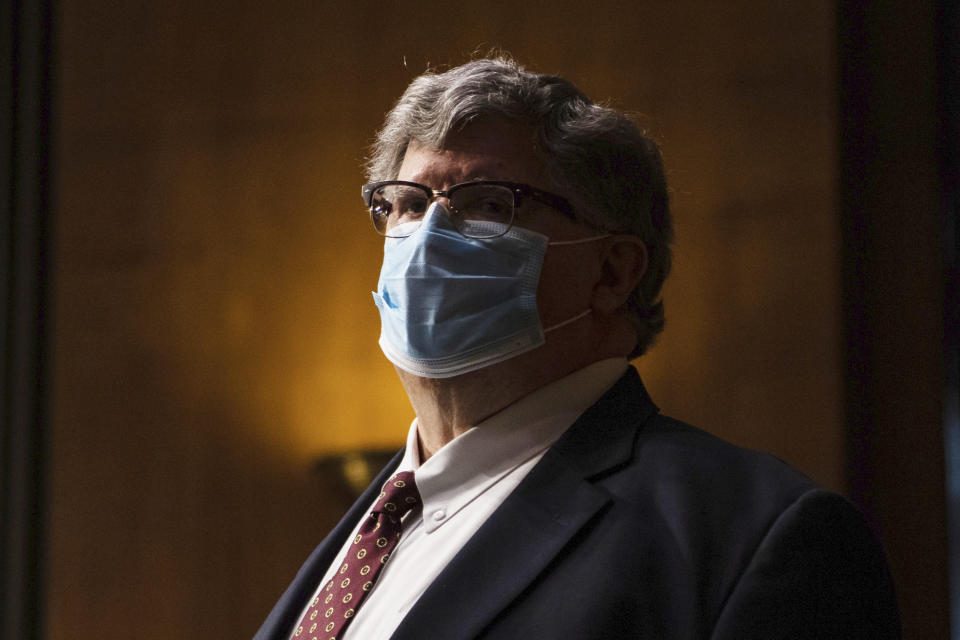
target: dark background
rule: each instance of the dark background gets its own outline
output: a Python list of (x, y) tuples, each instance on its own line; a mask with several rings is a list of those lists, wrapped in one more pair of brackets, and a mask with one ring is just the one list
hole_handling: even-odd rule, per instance
[(385, 112), (410, 80), (430, 65), (444, 67), (499, 46), (535, 70), (565, 75), (597, 100), (634, 112), (663, 147), (677, 228), (675, 268), (665, 290), (668, 328), (653, 351), (636, 363), (662, 410), (744, 446), (772, 451), (864, 509), (887, 548), (901, 601), (906, 638), (947, 638), (949, 629), (947, 464), (958, 444), (956, 371), (957, 21), (955, 3), (761, 2), (490, 2), (475, 6), (373, 2), (97, 2), (69, 0), (54, 4), (13, 2), (4, 18), (6, 167), (3, 251), (3, 516), (3, 637), (68, 639), (250, 637), (308, 552), (338, 518), (349, 498), (315, 471), (315, 460), (351, 450), (400, 446), (413, 413), (377, 345), (378, 318), (368, 292), (375, 287), (381, 249), (358, 198), (363, 153)]

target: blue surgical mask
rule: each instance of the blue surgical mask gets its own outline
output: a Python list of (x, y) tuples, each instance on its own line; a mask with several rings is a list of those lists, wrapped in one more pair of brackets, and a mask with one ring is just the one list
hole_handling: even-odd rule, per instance
[[(386, 357), (399, 368), (421, 377), (442, 378), (456, 376), (494, 364), (538, 347), (545, 342), (545, 333), (588, 315), (589, 309), (546, 329), (542, 329), (536, 305), (536, 295), (545, 252), (549, 244), (571, 244), (607, 237), (599, 236), (568, 242), (550, 243), (547, 236), (519, 227), (512, 227), (499, 237), (482, 239), (468, 238), (456, 230), (442, 205), (433, 203), (421, 221), (411, 222), (408, 237), (385, 239), (384, 258), (377, 290), (373, 295), (381, 316), (382, 329), (379, 343)], [(506, 227), (499, 223), (466, 221), (481, 235), (495, 233)], [(402, 225), (394, 230), (403, 233)]]

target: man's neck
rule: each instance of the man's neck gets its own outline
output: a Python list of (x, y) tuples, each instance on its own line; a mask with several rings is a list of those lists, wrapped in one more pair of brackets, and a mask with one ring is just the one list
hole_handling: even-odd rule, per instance
[(586, 329), (580, 324), (581, 333), (576, 335), (578, 324), (559, 330), (570, 334), (562, 341), (559, 335), (542, 346), (499, 363), (455, 377), (438, 379), (424, 378), (396, 369), (416, 415), (422, 462), (426, 460), (447, 443), (491, 416), (538, 389), (596, 361), (612, 357), (625, 357), (636, 341), (636, 335), (629, 322), (617, 318), (611, 319), (600, 330), (590, 329), (599, 320), (593, 316)]
[(515, 367), (493, 366), (452, 378), (438, 379), (422, 378), (398, 369), (399, 376), (417, 416), (417, 427), (422, 461), (426, 460), (447, 443), (476, 425), (539, 388), (577, 369), (544, 371), (532, 374), (528, 371), (521, 375)]

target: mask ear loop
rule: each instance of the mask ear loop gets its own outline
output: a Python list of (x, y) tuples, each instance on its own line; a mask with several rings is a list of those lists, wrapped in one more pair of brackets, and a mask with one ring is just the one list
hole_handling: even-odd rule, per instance
[[(548, 242), (548, 245), (558, 246), (559, 245), (572, 245), (595, 241), (613, 236), (613, 234), (607, 233), (599, 235), (580, 239), (564, 241)], [(544, 334), (565, 326), (581, 319), (592, 313), (592, 309), (588, 309), (568, 319), (544, 329)]]
[(575, 245), (594, 241), (610, 237), (613, 234), (605, 234), (579, 239), (563, 241), (552, 241), (548, 242), (548, 246)]
[[(548, 246), (557, 246), (581, 244), (611, 237), (610, 233), (590, 237), (572, 240), (548, 242)], [(550, 332), (577, 321), (592, 313), (592, 309), (588, 309), (566, 320), (560, 322), (544, 329), (544, 333)]]
[(592, 309), (588, 309), (566, 320), (559, 323), (555, 324), (550, 327), (544, 329), (544, 333), (547, 333), (565, 326), (583, 318), (592, 313)]

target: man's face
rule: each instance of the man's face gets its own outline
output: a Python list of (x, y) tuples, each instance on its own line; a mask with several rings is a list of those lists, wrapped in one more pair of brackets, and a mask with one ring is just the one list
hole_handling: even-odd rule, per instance
[[(534, 152), (532, 129), (526, 125), (499, 119), (472, 123), (462, 130), (451, 135), (442, 149), (432, 149), (411, 141), (396, 179), (421, 183), (436, 190), (445, 189), (455, 184), (481, 179), (519, 182), (547, 191), (551, 189), (542, 165)], [(538, 291), (538, 308), (542, 325), (550, 327), (590, 308), (592, 287), (599, 273), (599, 258), (597, 242), (576, 245), (549, 247), (544, 260)], [(596, 231), (580, 225), (547, 206), (527, 199), (518, 212), (519, 225), (549, 236), (554, 241), (596, 236)], [(548, 346), (553, 336), (548, 333)]]

